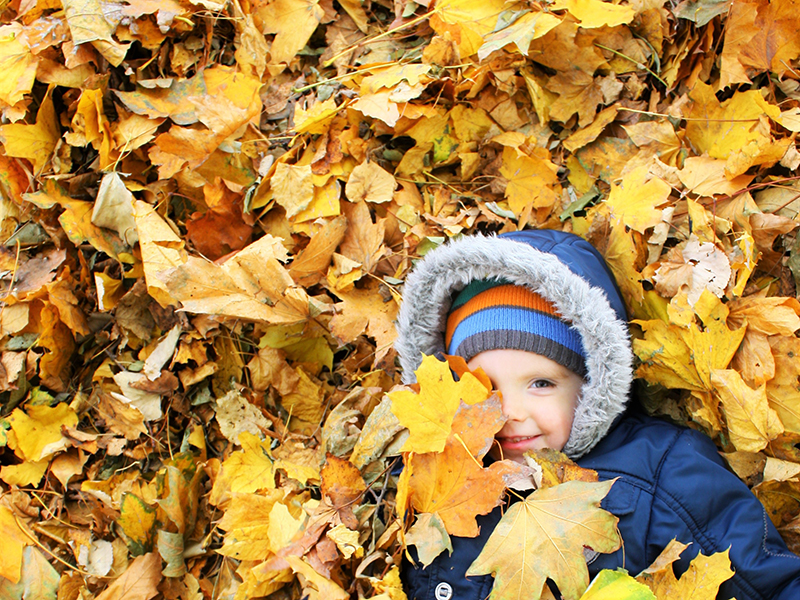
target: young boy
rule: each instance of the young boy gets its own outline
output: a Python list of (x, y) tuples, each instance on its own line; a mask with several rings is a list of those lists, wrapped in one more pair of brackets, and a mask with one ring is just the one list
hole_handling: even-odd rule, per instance
[[(675, 567), (680, 575), (698, 552), (708, 555), (729, 549), (735, 576), (721, 587), (719, 598), (800, 600), (800, 558), (788, 550), (757, 499), (736, 476), (727, 470), (713, 443), (704, 435), (644, 415), (628, 402), (633, 366), (625, 308), (611, 272), (596, 249), (577, 236), (551, 229), (510, 233), (496, 237), (463, 237), (428, 253), (408, 278), (398, 320), (397, 347), (406, 382), (412, 383), (423, 354), (447, 353), (463, 356), (471, 368), (482, 367), (501, 394), (507, 422), (498, 434), (493, 456), (521, 461), (526, 450), (547, 447), (561, 450), (580, 465), (597, 471), (601, 480), (618, 478), (602, 506), (618, 517), (624, 547), (612, 554), (587, 556), (590, 575), (622, 567), (634, 575), (647, 568), (672, 539), (691, 544)], [(501, 516), (500, 508), (478, 520), (482, 530), (478, 538), (453, 538), (453, 552), (440, 554), (427, 568), (405, 564), (403, 576), (410, 600), (485, 600), (494, 582), (491, 576), (466, 578), (465, 572), (478, 555)]]

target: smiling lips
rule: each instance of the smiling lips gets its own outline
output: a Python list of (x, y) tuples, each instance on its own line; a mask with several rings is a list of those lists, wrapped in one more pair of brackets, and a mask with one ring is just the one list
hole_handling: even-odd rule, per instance
[(503, 448), (511, 450), (529, 448), (534, 441), (541, 437), (541, 434), (530, 436), (518, 436), (498, 437), (497, 440)]

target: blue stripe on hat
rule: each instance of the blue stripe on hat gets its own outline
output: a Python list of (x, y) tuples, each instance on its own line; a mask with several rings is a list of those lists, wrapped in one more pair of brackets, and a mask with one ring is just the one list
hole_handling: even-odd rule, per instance
[(454, 355), (458, 354), (458, 348), (464, 341), (471, 336), (500, 329), (508, 331), (517, 331), (546, 338), (568, 349), (586, 359), (580, 333), (565, 322), (552, 316), (534, 310), (505, 306), (497, 306), (482, 310), (466, 318), (458, 324), (448, 349), (448, 354)]

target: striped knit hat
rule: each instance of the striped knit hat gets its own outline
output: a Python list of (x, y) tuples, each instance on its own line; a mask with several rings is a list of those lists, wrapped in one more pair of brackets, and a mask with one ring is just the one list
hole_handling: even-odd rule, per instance
[(456, 296), (447, 319), (445, 342), (448, 354), (461, 356), (468, 361), (481, 352), (496, 349), (512, 349), (528, 351), (547, 357), (583, 377), (586, 373), (585, 354), (580, 333), (563, 320), (553, 304), (527, 288), (515, 285), (503, 280), (474, 280)]

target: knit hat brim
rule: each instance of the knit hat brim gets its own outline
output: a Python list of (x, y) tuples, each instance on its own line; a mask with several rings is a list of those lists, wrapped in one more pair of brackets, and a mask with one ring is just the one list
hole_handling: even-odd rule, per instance
[(583, 377), (586, 373), (585, 358), (580, 334), (561, 318), (554, 305), (526, 288), (495, 280), (488, 281), (478, 280), (472, 282), (459, 293), (453, 303), (454, 308), (448, 316), (445, 341), (448, 354), (461, 356), (467, 361), (482, 352), (499, 349), (510, 349), (531, 352), (548, 358)]

